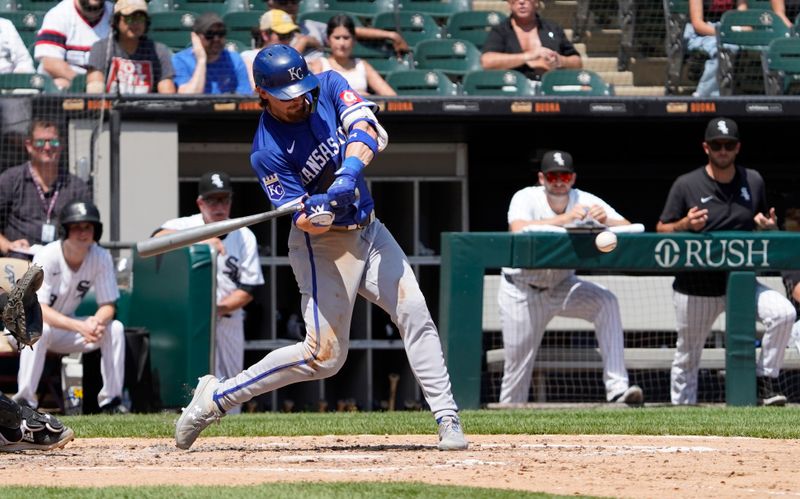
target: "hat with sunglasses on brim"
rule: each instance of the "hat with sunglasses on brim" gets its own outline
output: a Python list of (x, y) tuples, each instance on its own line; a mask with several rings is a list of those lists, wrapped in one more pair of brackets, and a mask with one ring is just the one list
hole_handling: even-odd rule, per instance
[(193, 32), (200, 34), (203, 34), (210, 30), (214, 25), (220, 25), (225, 26), (223, 19), (218, 14), (211, 12), (205, 12), (196, 18), (193, 28)]
[(141, 12), (148, 13), (148, 6), (146, 0), (117, 0), (114, 6), (114, 14), (129, 15), (135, 12)]
[(227, 173), (218, 171), (212, 171), (204, 174), (201, 178), (198, 184), (198, 195), (204, 198), (209, 195), (219, 193), (232, 194), (233, 190), (231, 184), (230, 176)]
[(263, 14), (260, 19), (259, 27), (261, 31), (272, 31), (280, 35), (286, 34), (300, 30), (300, 27), (294, 23), (290, 15), (284, 11), (279, 9), (271, 9)]
[(572, 156), (568, 152), (557, 151), (549, 151), (545, 153), (541, 163), (541, 170), (543, 173), (552, 172), (566, 172), (573, 173), (574, 171)]
[(738, 125), (734, 121), (728, 118), (720, 117), (711, 120), (708, 124), (705, 133), (705, 142), (710, 142), (716, 140), (725, 140), (737, 142), (739, 141)]

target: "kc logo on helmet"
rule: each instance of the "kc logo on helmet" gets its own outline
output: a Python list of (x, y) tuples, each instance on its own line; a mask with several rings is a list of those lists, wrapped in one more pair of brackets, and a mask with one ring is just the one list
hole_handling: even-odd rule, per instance
[(298, 66), (297, 67), (293, 67), (288, 69), (289, 74), (290, 78), (290, 81), (299, 80), (303, 78), (303, 71), (302, 67)]

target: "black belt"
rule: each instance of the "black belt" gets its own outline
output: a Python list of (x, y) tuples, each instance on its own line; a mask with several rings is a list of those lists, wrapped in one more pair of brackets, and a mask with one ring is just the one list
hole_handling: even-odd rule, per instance
[(373, 209), (368, 216), (366, 221), (362, 224), (353, 224), (345, 226), (333, 225), (330, 228), (330, 230), (335, 231), (350, 231), (364, 228), (371, 224), (376, 218), (374, 210)]
[[(544, 291), (550, 288), (546, 287), (542, 287), (531, 284), (528, 284), (528, 286), (537, 291)], [(502, 275), (507, 282), (511, 284), (516, 284), (513, 280), (511, 276), (503, 273)]]

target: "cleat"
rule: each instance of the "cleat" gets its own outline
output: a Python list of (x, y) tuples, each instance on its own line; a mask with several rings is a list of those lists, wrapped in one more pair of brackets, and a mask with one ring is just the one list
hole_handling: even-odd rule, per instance
[(461, 426), (460, 419), (456, 416), (444, 416), (437, 420), (439, 440), (438, 449), (443, 451), (454, 450), (464, 450), (468, 448), (468, 443), (465, 437)]
[(785, 406), (787, 402), (787, 398), (776, 389), (774, 385), (777, 381), (777, 378), (772, 378), (764, 376), (759, 376), (757, 379), (757, 385), (758, 401), (759, 405), (768, 406)]
[(614, 403), (625, 404), (632, 406), (639, 406), (644, 404), (644, 397), (642, 389), (636, 385), (632, 385), (625, 391), (612, 398), (610, 402)]
[(34, 450), (47, 451), (62, 448), (75, 438), (73, 430), (65, 426), (56, 418), (48, 414), (44, 414), (22, 405), (21, 409), (22, 417), (19, 429), (22, 438), (17, 441), (10, 441), (0, 432), (0, 451), (9, 451)]
[(181, 449), (189, 449), (202, 431), (212, 423), (222, 418), (225, 414), (212, 398), (220, 382), (212, 374), (200, 378), (197, 386), (194, 391), (194, 395), (189, 405), (183, 411), (176, 424), (175, 434), (176, 446)]

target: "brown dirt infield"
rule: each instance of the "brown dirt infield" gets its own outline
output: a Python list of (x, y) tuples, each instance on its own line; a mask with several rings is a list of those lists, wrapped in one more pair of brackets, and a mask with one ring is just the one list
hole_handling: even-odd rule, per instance
[(800, 441), (712, 437), (624, 436), (470, 435), (470, 450), (462, 452), (437, 452), (434, 435), (393, 436), (348, 436), (240, 438), (200, 438), (191, 451), (179, 451), (168, 439), (77, 439), (63, 449), (49, 453), (27, 452), (0, 455), (0, 468), (6, 485), (106, 486), (111, 485), (241, 485), (274, 482), (372, 481), (377, 482), (417, 481), (445, 485), (464, 485), (536, 491), (569, 495), (578, 494), (623, 497), (741, 497), (800, 496), (800, 474), (796, 470), (800, 457)]

